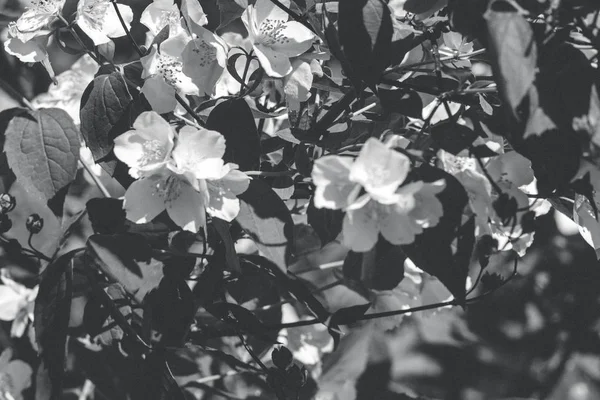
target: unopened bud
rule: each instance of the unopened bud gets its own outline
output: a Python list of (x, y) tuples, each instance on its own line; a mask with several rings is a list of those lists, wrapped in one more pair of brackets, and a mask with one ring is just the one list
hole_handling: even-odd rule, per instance
[(44, 220), (36, 213), (34, 213), (29, 216), (26, 221), (26, 227), (29, 232), (33, 234), (36, 234), (40, 232), (43, 228), (44, 224)]
[(278, 368), (282, 370), (286, 370), (292, 365), (293, 361), (293, 356), (291, 352), (286, 347), (282, 346), (274, 349), (271, 356), (274, 365)]
[(2, 193), (4, 194), (0, 194), (0, 211), (5, 213), (8, 212), (12, 211), (15, 207), (16, 205), (16, 201), (15, 197), (7, 193)]

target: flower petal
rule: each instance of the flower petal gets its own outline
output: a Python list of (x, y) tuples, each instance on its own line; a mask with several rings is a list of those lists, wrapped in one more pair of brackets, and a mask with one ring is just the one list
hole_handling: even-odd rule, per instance
[(177, 145), (173, 151), (172, 156), (178, 169), (182, 171), (187, 171), (191, 172), (199, 179), (218, 179), (222, 177), (222, 169), (224, 164), (222, 158), (225, 152), (225, 138), (218, 132), (205, 129), (197, 129), (187, 126), (180, 130)]
[(169, 217), (179, 226), (188, 231), (195, 233), (206, 225), (206, 217), (205, 213), (206, 201), (203, 195), (194, 189), (187, 181), (174, 177), (178, 181), (171, 184), (167, 195), (166, 208)]
[(162, 76), (156, 75), (146, 80), (142, 88), (142, 92), (150, 104), (153, 110), (160, 114), (168, 113), (176, 109), (177, 103), (175, 96), (176, 90), (171, 85), (167, 84)]
[[(250, 177), (244, 173), (236, 169), (231, 169), (224, 177), (219, 180), (220, 185), (235, 195), (243, 194), (249, 187)], [(231, 164), (227, 164), (226, 167), (229, 165)]]
[(93, 42), (96, 46), (110, 42), (111, 39), (101, 30), (97, 29), (97, 27), (91, 24), (88, 17), (84, 16), (86, 15), (79, 14), (76, 20), (76, 22), (79, 27)]
[[(256, 21), (259, 26), (267, 20), (272, 23), (277, 23), (278, 21), (285, 22), (289, 20), (289, 16), (283, 9), (276, 5), (270, 0), (257, 0), (254, 7), (256, 14)], [(290, 0), (280, 0), (280, 3), (289, 9), (291, 2)]]
[(510, 152), (502, 154), (492, 159), (486, 167), (487, 170), (491, 177), (497, 182), (502, 182), (512, 186), (518, 187), (526, 185), (532, 182), (534, 178), (533, 171), (531, 167), (531, 161), (515, 151), (510, 151)]
[(318, 158), (314, 163), (312, 171), (312, 176), (313, 182), (316, 186), (314, 197), (314, 201), (315, 207), (319, 208), (340, 209), (348, 206), (350, 194), (357, 185), (353, 184), (349, 179), (349, 175), (352, 164), (352, 160), (347, 157), (343, 157), (332, 155)]
[[(104, 32), (108, 37), (113, 38), (121, 37), (126, 35), (126, 32), (123, 27), (119, 19), (113, 6), (111, 5), (107, 10), (104, 22), (102, 27)], [(133, 12), (130, 6), (122, 4), (117, 4), (120, 13), (128, 29), (130, 29), (131, 23), (133, 20)]]
[(199, 93), (209, 95), (213, 94), (216, 83), (221, 77), (225, 69), (220, 64), (220, 60), (222, 61), (226, 59), (225, 49), (215, 40), (211, 41), (203, 38), (198, 38), (187, 43), (181, 55), (183, 65), (182, 69), (183, 73), (191, 78), (193, 83), (198, 87)]
[(145, 223), (149, 222), (165, 210), (165, 182), (163, 177), (154, 174), (154, 176), (143, 178), (132, 183), (127, 190), (125, 194), (124, 208), (128, 219), (136, 223)]
[(359, 209), (348, 211), (343, 221), (342, 233), (343, 239), (343, 244), (347, 247), (356, 252), (364, 252), (368, 251), (374, 247), (378, 239), (379, 232), (376, 220), (372, 218), (371, 207), (374, 202), (372, 201), (365, 206)]
[(410, 168), (410, 161), (407, 156), (391, 149), (375, 138), (370, 138), (364, 145), (359, 155), (352, 166), (350, 173), (349, 179), (354, 182), (361, 184), (372, 197), (381, 203), (388, 204), (394, 203), (397, 199), (395, 195), (395, 192), (399, 185), (405, 180)]
[(280, 53), (275, 52), (272, 48), (259, 44), (254, 44), (254, 50), (261, 65), (267, 75), (280, 78), (285, 76), (291, 72), (292, 67), (288, 57)]
[(411, 244), (415, 240), (415, 236), (422, 232), (422, 228), (412, 219), (403, 207), (399, 205), (390, 205), (384, 206), (387, 212), (382, 212), (378, 217), (381, 234), (386, 240), (395, 245)]
[(300, 103), (308, 100), (310, 96), (310, 90), (312, 86), (313, 76), (310, 64), (304, 61), (296, 59), (292, 63), (292, 72), (284, 78), (284, 91), (286, 95), (286, 100), (290, 108), (294, 110), (299, 110), (300, 106)]
[(285, 40), (273, 42), (272, 46), (273, 50), (289, 57), (293, 57), (298, 56), (306, 52), (311, 47), (313, 42), (315, 39), (315, 35), (306, 27), (300, 23), (295, 21), (288, 21), (284, 26), (277, 34)]
[(214, 184), (214, 182), (209, 182), (208, 186), (209, 188), (209, 203), (207, 209), (207, 211), (211, 216), (219, 218), (229, 222), (233, 220), (238, 214), (240, 210), (240, 203), (238, 198), (232, 193)]
[(5, 285), (0, 285), (0, 320), (5, 321), (11, 321), (16, 318), (18, 314), (20, 309), (24, 306), (24, 297), (9, 287)]
[(143, 10), (139, 21), (149, 29), (153, 36), (157, 35), (169, 22), (169, 16), (171, 15), (179, 17), (179, 10), (172, 0), (155, 0)]

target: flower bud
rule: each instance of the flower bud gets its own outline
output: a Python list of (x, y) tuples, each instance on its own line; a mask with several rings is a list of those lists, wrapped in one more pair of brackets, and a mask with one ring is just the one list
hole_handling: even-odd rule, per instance
[(291, 388), (298, 389), (304, 386), (308, 379), (308, 372), (305, 367), (300, 367), (296, 365), (292, 365), (286, 372), (286, 378), (287, 386)]
[(44, 220), (37, 213), (33, 213), (27, 218), (26, 223), (26, 227), (29, 232), (33, 234), (36, 234), (40, 232), (43, 228), (44, 224)]
[(274, 365), (278, 368), (282, 370), (286, 370), (292, 365), (293, 361), (293, 356), (291, 352), (286, 347), (282, 346), (274, 349), (271, 356)]
[(0, 194), (0, 211), (4, 212), (4, 213), (12, 211), (15, 207), (16, 205), (16, 201), (15, 197), (7, 193), (2, 193), (4, 194)]
[(12, 226), (12, 222), (10, 218), (6, 214), (2, 213), (0, 217), (0, 233), (5, 233), (10, 230)]

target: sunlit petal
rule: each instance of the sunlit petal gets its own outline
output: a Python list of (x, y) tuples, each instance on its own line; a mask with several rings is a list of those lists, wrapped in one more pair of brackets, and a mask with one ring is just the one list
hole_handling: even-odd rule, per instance
[(132, 183), (127, 190), (125, 194), (124, 208), (128, 219), (136, 223), (145, 223), (149, 222), (165, 210), (165, 182), (162, 176), (152, 176), (151, 177), (143, 178)]

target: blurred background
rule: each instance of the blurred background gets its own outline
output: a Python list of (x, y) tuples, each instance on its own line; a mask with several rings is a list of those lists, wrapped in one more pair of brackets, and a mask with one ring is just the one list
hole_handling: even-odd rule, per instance
[[(399, 326), (385, 333), (370, 326), (358, 328), (342, 342), (338, 351), (331, 353), (331, 344), (326, 331), (314, 327), (287, 332), (287, 341), (297, 359), (304, 362), (319, 377), (301, 397), (325, 400), (450, 399), (528, 399), (583, 400), (600, 399), (600, 268), (593, 249), (584, 242), (573, 223), (551, 211), (537, 221), (535, 240), (527, 254), (519, 263), (519, 276), (494, 294), (464, 310), (456, 308), (405, 316)], [(17, 208), (10, 214), (14, 228), (5, 236), (26, 242), (25, 218), (35, 211), (45, 219), (45, 228), (34, 240), (34, 245), (43, 252), (57, 242), (62, 228), (83, 210), (88, 199), (101, 196), (89, 175), (80, 169), (77, 181), (68, 191), (62, 223), (43, 205), (28, 197), (16, 182), (9, 190), (17, 199)], [(17, 338), (10, 330), (20, 329), (11, 320), (0, 322), (0, 399), (35, 399), (34, 379), (38, 361), (35, 349), (27, 329)], [(190, 351), (185, 354), (186, 363), (179, 363), (174, 369), (179, 381), (186, 385), (198, 378), (204, 383), (186, 391), (190, 399), (255, 398), (271, 398), (252, 377), (240, 374), (221, 379), (206, 379), (214, 374), (206, 358)], [(121, 399), (119, 392), (103, 393), (87, 380), (92, 374), (113, 381), (110, 387), (119, 387), (118, 371), (114, 369), (115, 354), (74, 343), (68, 358), (69, 372), (63, 399)], [(51, 82), (41, 65), (24, 65), (5, 53), (0, 45), (0, 110), (18, 106), (14, 93), (19, 93), (30, 100), (47, 90)], [(11, 289), (21, 297), (0, 291), (0, 318), (19, 298), (19, 306), (25, 310), (32, 305), (24, 300), (35, 286), (39, 266), (27, 259), (3, 250), (0, 256), (0, 268), (18, 285)], [(55, 44), (50, 47), (51, 60), (57, 74), (67, 70), (80, 56), (63, 53)], [(9, 21), (19, 16), (26, 4), (18, 0), (0, 0), (2, 31)], [(92, 230), (88, 223), (76, 225), (67, 245), (68, 249), (82, 246)], [(488, 271), (509, 275), (513, 259), (499, 254), (491, 259)], [(316, 252), (299, 259), (298, 263), (320, 264), (332, 261), (331, 253)], [(116, 40), (116, 62), (124, 62), (132, 58), (126, 42)], [(113, 196), (120, 196), (124, 189), (96, 170)], [(148, 2), (125, 2), (135, 8), (137, 16)], [(216, 6), (216, 2), (202, 1), (208, 15)], [(70, 0), (64, 8), (74, 10), (75, 4)], [(134, 32), (143, 42), (143, 31)]]

